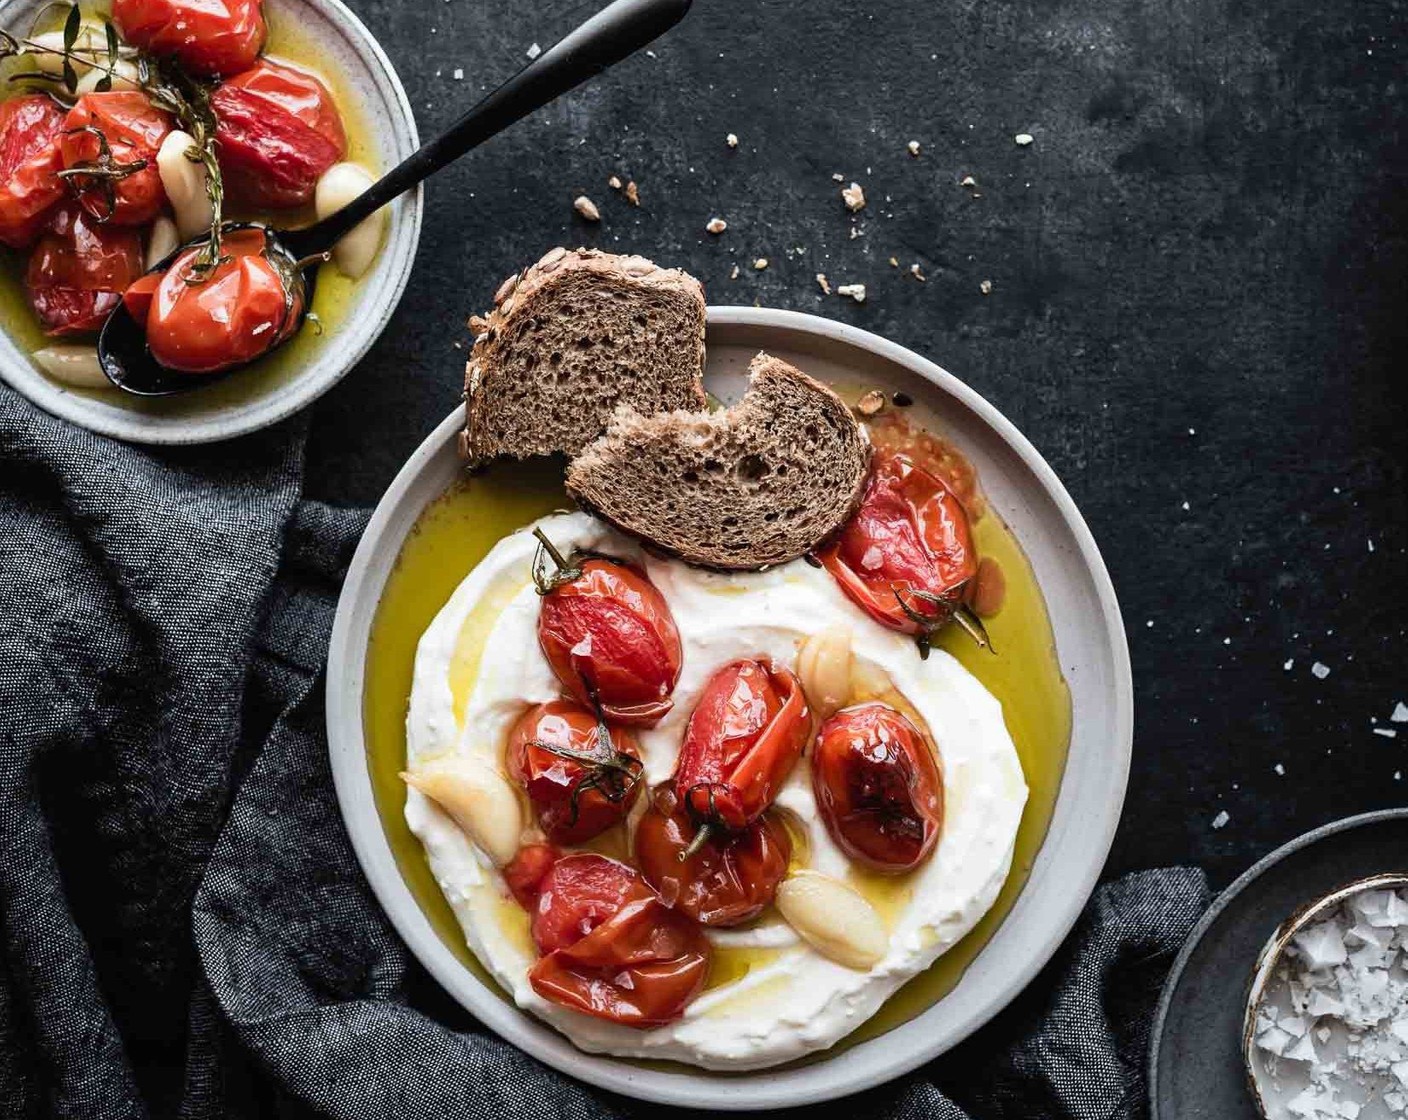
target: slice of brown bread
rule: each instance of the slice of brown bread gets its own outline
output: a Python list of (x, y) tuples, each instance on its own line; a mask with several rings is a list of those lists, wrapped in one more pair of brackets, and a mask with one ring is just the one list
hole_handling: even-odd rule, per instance
[(682, 271), (663, 269), (642, 257), (555, 248), (526, 271), (505, 281), (496, 293), (494, 310), (470, 322), (477, 336), (466, 367), (466, 425), (460, 440), (461, 453), (473, 463), (499, 456), (522, 458), (559, 452), (574, 454), (602, 433), (618, 405), (632, 405), (644, 413), (705, 407), (703, 377), (705, 302), (701, 283)]
[(749, 389), (737, 404), (715, 413), (677, 411), (649, 416), (626, 407), (618, 411), (607, 431), (569, 464), (566, 483), (569, 494), (583, 507), (660, 550), (696, 565), (721, 569), (759, 569), (795, 559), (818, 545), (849, 518), (859, 501), (869, 465), (870, 447), (867, 435), (835, 392), (781, 360), (761, 353), (751, 362)]

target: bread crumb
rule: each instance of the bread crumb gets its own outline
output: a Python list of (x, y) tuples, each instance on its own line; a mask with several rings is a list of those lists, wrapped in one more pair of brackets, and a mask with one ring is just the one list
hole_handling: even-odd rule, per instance
[(731, 270), (729, 277), (730, 280), (736, 280), (740, 274), (740, 269), (738, 265), (734, 264)]
[(723, 219), (717, 216), (711, 218), (706, 224), (705, 228), (708, 233), (716, 235), (723, 233), (727, 228), (727, 222)]
[(852, 298), (858, 303), (864, 302), (866, 298), (866, 285), (859, 283), (855, 284), (840, 285), (836, 290), (838, 295)]
[(600, 222), (600, 214), (599, 210), (592, 200), (585, 195), (581, 195), (574, 200), (573, 206), (577, 213), (584, 219), (591, 222)]
[(467, 321), (467, 326), (471, 333), (477, 336), (486, 332), (489, 326), (488, 320), (484, 317), (478, 314), (471, 314)]
[(868, 418), (875, 416), (883, 410), (886, 404), (885, 394), (878, 390), (870, 390), (861, 396), (855, 406), (855, 411), (863, 417)]
[(628, 204), (636, 207), (640, 206), (638, 186), (634, 180), (631, 180), (626, 183), (624, 190), (624, 196)]
[(1015, 143), (1019, 146), (1027, 146), (1033, 143), (1033, 136), (1026, 133), (1020, 133), (1014, 136)]
[(533, 42), (525, 52), (527, 56), (530, 60), (535, 60), (541, 53), (541, 47), (537, 42)]
[(911, 275), (921, 282), (926, 281), (926, 276), (922, 273), (920, 263), (916, 262), (911, 265), (909, 270)]
[(910, 140), (907, 145), (908, 152), (912, 157), (916, 157), (920, 154), (921, 148), (920, 142), (916, 140)]
[(894, 268), (899, 268), (899, 263), (896, 257), (892, 256), (888, 260), (889, 265)]
[(753, 265), (754, 270), (759, 271), (766, 269), (770, 263), (766, 257), (759, 257), (754, 260)]
[(607, 182), (609, 187), (614, 190), (620, 190), (623, 185), (622, 180), (616, 175), (612, 175)]
[(733, 133), (728, 133), (725, 139), (726, 145), (731, 149), (737, 148), (739, 143), (737, 135)]
[(986, 295), (990, 294), (993, 289), (993, 285), (991, 281), (987, 279), (983, 279), (980, 283), (979, 287), (982, 294)]
[(852, 181), (849, 186), (842, 189), (840, 193), (844, 203), (848, 210), (853, 213), (858, 212), (866, 206), (866, 200), (862, 187), (857, 183)]
[(816, 281), (825, 295), (830, 295), (832, 291), (829, 281), (825, 274), (819, 272), (815, 274)]

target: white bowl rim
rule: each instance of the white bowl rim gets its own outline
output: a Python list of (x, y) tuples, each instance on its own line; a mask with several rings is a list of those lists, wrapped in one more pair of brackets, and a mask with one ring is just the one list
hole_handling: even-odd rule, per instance
[[(868, 1051), (870, 1059), (862, 1070), (830, 1076), (824, 1052), (805, 1065), (735, 1074), (660, 1071), (633, 1061), (580, 1051), (562, 1035), (491, 991), (452, 954), (429, 923), (400, 874), (377, 811), (366, 760), (362, 727), (365, 639), (354, 628), (354, 608), (371, 589), (372, 565), (387, 527), (419, 474), (464, 425), (462, 405), (443, 420), (408, 459), (378, 504), (352, 560), (340, 596), (330, 642), (326, 698), (330, 758), (337, 798), (355, 853), (382, 908), (413, 953), (442, 986), (485, 1025), (530, 1056), (591, 1085), (653, 1103), (730, 1111), (764, 1110), (827, 1101), (870, 1088), (909, 1073), (957, 1043), (887, 1047), (882, 1040), (923, 1020), (938, 1004), (901, 1026), (846, 1052)], [(965, 1037), (985, 1024), (1024, 989), (1054, 954), (1079, 917), (1100, 876), (1120, 820), (1132, 754), (1133, 728), (1132, 674), (1124, 626), (1109, 573), (1084, 519), (1053, 470), (1019, 430), (977, 392), (930, 360), (861, 328), (802, 312), (745, 306), (709, 306), (709, 326), (780, 328), (849, 344), (914, 372), (969, 408), (998, 435), (1037, 479), (1072, 534), (1099, 601), (1115, 693), (1106, 784), (1109, 793), (1098, 819), (1085, 818), (1087, 858), (1066, 887), (1067, 903), (1001, 990), (965, 1015)], [(1042, 847), (1052, 838), (1054, 815)]]
[[(0, 349), (0, 380), (45, 411), (94, 432), (133, 443), (157, 445), (189, 445), (223, 441), (272, 426), (311, 404), (347, 376), (381, 335), (405, 292), (418, 250), (423, 214), (424, 187), (418, 186), (391, 204), (388, 232), (381, 251), (397, 270), (380, 281), (381, 297), (357, 319), (361, 325), (353, 337), (350, 321), (339, 333), (338, 345), (323, 348), (323, 353), (338, 355), (318, 378), (296, 371), (268, 393), (256, 395), (232, 408), (207, 415), (154, 422), (142, 412), (96, 407), (88, 397), (69, 392), (32, 368), (22, 353), (13, 360), (26, 363), (25, 370), (11, 371), (12, 356)], [(314, 8), (340, 30), (386, 98), (397, 131), (408, 141), (402, 159), (421, 146), (411, 102), (389, 57), (364, 23), (340, 0), (288, 0)], [(23, 0), (5, 0), (0, 5), (0, 20), (6, 10)]]

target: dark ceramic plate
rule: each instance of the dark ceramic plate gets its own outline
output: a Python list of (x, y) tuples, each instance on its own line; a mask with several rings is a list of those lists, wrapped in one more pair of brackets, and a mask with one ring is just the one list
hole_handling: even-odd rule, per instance
[(1247, 1088), (1241, 1049), (1242, 1021), (1249, 983), (1259, 952), (1281, 922), (1303, 904), (1328, 893), (1340, 885), (1379, 872), (1408, 866), (1408, 808), (1355, 816), (1307, 833), (1265, 857), (1226, 890), (1202, 919), (1176, 961), (1163, 992), (1154, 1024), (1149, 1086), (1152, 1120), (1260, 1120)]

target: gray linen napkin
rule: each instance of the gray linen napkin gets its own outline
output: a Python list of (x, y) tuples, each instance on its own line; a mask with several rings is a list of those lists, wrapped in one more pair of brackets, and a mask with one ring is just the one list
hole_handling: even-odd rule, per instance
[[(323, 729), (323, 666), (338, 587), (367, 515), (301, 500), (303, 420), (228, 445), (160, 451), (124, 446), (51, 418), (0, 386), (0, 1040), (0, 1117), (213, 1119), (219, 1117), (610, 1117), (659, 1113), (563, 1079), (483, 1029), (430, 982), (386, 923), (357, 867), (335, 805)], [(1208, 898), (1200, 871), (1173, 869), (1140, 873), (1102, 887), (1060, 956), (1013, 1008), (955, 1052), (855, 1105), (866, 1115), (907, 1118), (1108, 1118), (1141, 1116), (1148, 1020), (1166, 969)]]

